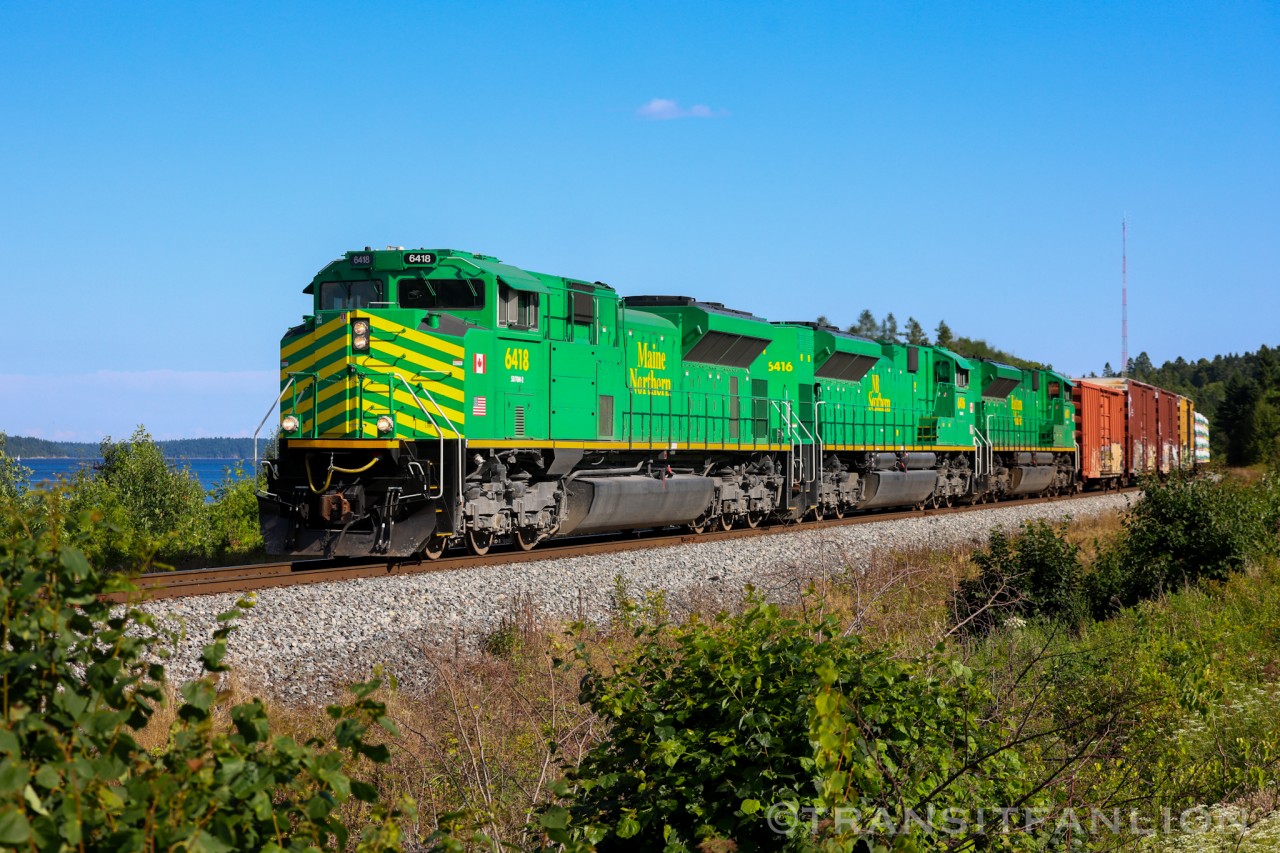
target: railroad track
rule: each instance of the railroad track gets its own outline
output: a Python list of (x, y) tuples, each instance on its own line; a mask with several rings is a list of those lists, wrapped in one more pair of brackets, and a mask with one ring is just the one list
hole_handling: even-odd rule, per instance
[[(1105, 494), (1097, 491), (1077, 495), (1031, 498), (988, 504), (933, 509), (872, 512), (836, 519), (699, 533), (660, 530), (629, 536), (566, 538), (528, 552), (512, 547), (508, 550), (496, 548), (483, 557), (464, 554), (432, 560), (400, 559), (375, 561), (359, 560), (308, 560), (142, 574), (135, 581), (138, 591), (133, 598), (154, 599), (175, 598), (220, 593), (238, 593), (290, 585), (457, 570), (500, 564), (538, 561), (593, 554), (613, 553), (695, 543), (777, 535), (833, 527), (1052, 502), (1068, 501)], [(123, 600), (123, 595), (111, 595), (111, 600)], [(1133, 486), (1120, 492), (1138, 492)]]

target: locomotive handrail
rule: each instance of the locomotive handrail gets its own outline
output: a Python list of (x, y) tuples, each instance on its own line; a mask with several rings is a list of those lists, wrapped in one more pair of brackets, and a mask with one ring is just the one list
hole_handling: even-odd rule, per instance
[[(444, 466), (444, 447), (445, 441), (443, 433), (423, 404), (411, 385), (397, 372), (392, 375), (404, 385), (437, 432), (440, 448), (440, 468), (441, 482), (439, 494), (432, 495), (428, 488), (428, 499), (438, 499), (443, 496)], [(420, 388), (458, 439), (457, 445), (458, 465), (458, 499), (462, 501), (462, 467), (461, 463), (462, 445), (462, 434), (441, 407), (427, 388)]]
[(254, 462), (253, 469), (257, 477), (258, 461), (258, 439), (260, 432), (266, 421), (279, 404), (283, 399), (285, 395), (295, 382), (295, 378), (291, 376), (289, 380), (281, 391), (276, 399), (271, 405), (255, 430), (253, 437), (254, 441)]

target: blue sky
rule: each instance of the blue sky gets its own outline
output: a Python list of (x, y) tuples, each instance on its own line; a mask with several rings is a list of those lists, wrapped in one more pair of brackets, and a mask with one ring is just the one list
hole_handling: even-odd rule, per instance
[(1077, 374), (1119, 363), (1120, 219), (1129, 215), (1130, 350), (1163, 362), (1280, 343), (1280, 5), (1273, 3), (645, 3), (314, 3), (120, 4), (0, 3), (0, 249), (10, 355), (0, 370), (0, 432), (82, 440), (126, 435), (140, 422), (160, 437), (251, 433), (273, 399), (279, 335), (309, 308), (300, 288), (332, 257), (361, 246), (451, 247), (483, 252), (532, 270), (608, 281), (622, 292), (691, 294), (779, 320), (827, 317), (847, 325), (865, 308), (952, 329)]

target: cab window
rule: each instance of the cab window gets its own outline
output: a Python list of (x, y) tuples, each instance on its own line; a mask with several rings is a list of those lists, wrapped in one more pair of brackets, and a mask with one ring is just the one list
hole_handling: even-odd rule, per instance
[(498, 321), (500, 326), (529, 330), (538, 329), (538, 293), (514, 289), (504, 284), (500, 286), (499, 298)]
[(475, 310), (483, 308), (485, 303), (484, 281), (476, 279), (423, 279), (415, 277), (400, 279), (398, 283), (398, 300), (400, 307), (437, 311), (464, 310)]
[(367, 280), (363, 281), (331, 281), (321, 283), (319, 291), (318, 311), (336, 310), (347, 310), (368, 308), (382, 300), (382, 283), (378, 281)]

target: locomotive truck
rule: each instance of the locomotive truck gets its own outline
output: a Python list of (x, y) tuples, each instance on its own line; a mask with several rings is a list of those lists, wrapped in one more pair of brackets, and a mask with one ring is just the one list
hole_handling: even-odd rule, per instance
[(365, 249), (347, 253), (323, 268), (306, 288), (314, 309), (281, 339), (278, 454), (265, 462), (266, 486), (258, 495), (264, 539), (272, 554), (438, 558), (449, 547), (464, 546), (477, 555), (506, 542), (527, 550), (553, 537), (680, 525), (695, 531), (812, 518), (883, 507), (934, 506), (1076, 490), (1082, 485), (1072, 381), (1057, 372), (966, 358), (943, 347), (878, 342), (813, 323), (776, 322), (689, 296), (621, 296), (608, 284), (530, 272), (485, 255), (446, 249)]

